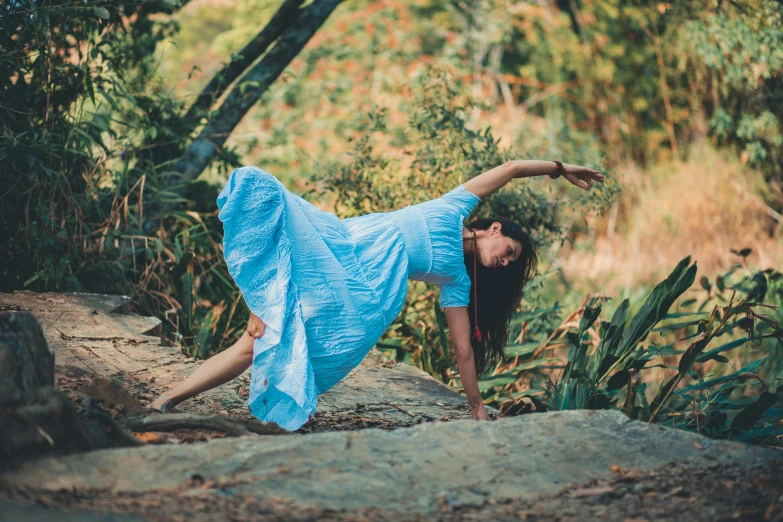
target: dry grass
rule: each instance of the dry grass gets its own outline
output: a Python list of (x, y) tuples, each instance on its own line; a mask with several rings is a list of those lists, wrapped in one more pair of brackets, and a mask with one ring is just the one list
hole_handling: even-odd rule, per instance
[(611, 292), (640, 284), (652, 284), (666, 276), (680, 259), (690, 254), (698, 263), (700, 274), (710, 276), (742, 260), (731, 249), (753, 248), (753, 253), (746, 259), (751, 266), (783, 268), (783, 224), (773, 217), (762, 197), (763, 183), (759, 173), (744, 166), (728, 153), (718, 152), (707, 145), (693, 147), (689, 161), (659, 166), (645, 172), (632, 165), (619, 170), (623, 193), (607, 216), (588, 218), (588, 233), (580, 237), (572, 247), (566, 245), (558, 256), (565, 274), (581, 290)]

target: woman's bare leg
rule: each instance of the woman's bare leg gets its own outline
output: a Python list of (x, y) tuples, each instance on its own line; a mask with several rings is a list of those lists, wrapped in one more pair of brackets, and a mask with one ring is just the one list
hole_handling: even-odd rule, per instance
[(148, 408), (158, 409), (162, 407), (168, 398), (174, 406), (202, 392), (213, 388), (234, 379), (243, 373), (252, 363), (254, 338), (245, 332), (236, 343), (229, 348), (211, 357), (205, 361), (189, 376), (183, 381), (149, 404)]

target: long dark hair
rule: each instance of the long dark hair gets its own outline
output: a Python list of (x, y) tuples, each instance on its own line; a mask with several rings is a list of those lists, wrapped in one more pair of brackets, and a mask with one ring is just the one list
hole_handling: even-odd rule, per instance
[[(499, 363), (505, 360), (504, 348), (508, 340), (508, 325), (521, 300), (524, 286), (536, 272), (538, 259), (531, 238), (519, 225), (504, 217), (478, 218), (465, 226), (478, 230), (486, 230), (495, 222), (500, 222), (502, 235), (521, 242), (522, 249), (519, 258), (505, 266), (490, 268), (478, 263), (476, 271), (478, 282), (478, 321), (482, 336), (482, 343), (472, 336), (471, 341), (477, 375), (493, 370)], [(473, 253), (465, 256), (464, 261), (471, 280), (470, 302), (468, 308), (471, 334), (475, 330), (474, 295), (474, 264)]]

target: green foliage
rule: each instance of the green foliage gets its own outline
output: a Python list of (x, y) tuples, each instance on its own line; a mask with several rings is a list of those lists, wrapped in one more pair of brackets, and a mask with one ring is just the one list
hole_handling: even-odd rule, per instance
[[(312, 176), (312, 183), (322, 191), (334, 194), (337, 215), (347, 217), (370, 212), (388, 211), (427, 200), (449, 191), (455, 186), (516, 156), (511, 150), (502, 150), (489, 128), (472, 130), (465, 118), (478, 104), (467, 95), (465, 86), (442, 70), (429, 68), (411, 84), (413, 102), (408, 108), (407, 126), (397, 128), (389, 124), (385, 108), (375, 108), (356, 123), (361, 131), (350, 154), (350, 162), (327, 166)], [(405, 309), (379, 347), (399, 351), (401, 346), (407, 346), (407, 359), (445, 380), (453, 373), (443, 319), (437, 315), (437, 292), (425, 283), (411, 283)], [(483, 199), (474, 211), (475, 217), (501, 215), (520, 223), (533, 237), (537, 244), (546, 245), (562, 237), (557, 221), (560, 203), (546, 197), (539, 180), (515, 181), (499, 192)], [(615, 194), (610, 188), (595, 187), (593, 205), (606, 205)], [(394, 154), (379, 152), (376, 144), (391, 139), (401, 140)], [(390, 344), (392, 339), (399, 339), (401, 344)]]
[(783, 175), (779, 167), (783, 151), (783, 114), (780, 110), (783, 88), (783, 10), (778, 2), (762, 0), (754, 2), (742, 9), (711, 12), (701, 20), (689, 22), (684, 28), (683, 37), (693, 50), (693, 62), (706, 70), (706, 81), (712, 91), (710, 103), (713, 107), (709, 127), (720, 143), (737, 145), (742, 151), (742, 159), (752, 166), (760, 167), (770, 179), (780, 182)]
[(0, 122), (0, 185), (4, 190), (0, 212), (0, 292), (18, 289), (100, 292), (130, 294), (141, 311), (163, 317), (168, 331), (195, 355), (209, 355), (247, 316), (243, 308), (236, 313), (238, 295), (222, 262), (220, 227), (215, 215), (215, 189), (199, 182), (191, 186), (185, 199), (167, 168), (178, 152), (169, 148), (164, 155), (154, 141), (182, 141), (181, 104), (161, 88), (154, 55), (155, 47), (177, 29), (174, 23), (152, 14), (167, 13), (178, 6), (173, 2), (102, 2), (100, 6), (55, 0), (9, 3), (0, 8), (0, 47), (13, 51), (0, 54)]
[[(483, 390), (501, 386), (506, 388), (492, 396), (509, 414), (524, 411), (532, 397), (537, 396), (538, 409), (620, 409), (631, 418), (694, 430), (709, 436), (774, 444), (781, 436), (779, 401), (783, 399), (783, 373), (769, 360), (776, 361), (783, 346), (783, 316), (777, 303), (783, 300), (783, 275), (773, 270), (749, 272), (731, 285), (729, 281), (742, 265), (737, 265), (717, 278), (714, 285), (706, 278), (702, 278), (701, 285), (706, 295), (696, 310), (670, 313), (670, 308), (695, 282), (696, 266), (686, 257), (663, 282), (658, 284), (632, 319), (628, 319), (629, 301), (624, 299), (609, 321), (600, 320), (600, 299), (594, 298), (577, 314), (582, 316), (577, 327), (572, 318), (560, 326), (544, 343), (528, 341), (517, 350), (518, 358), (501, 373), (484, 380)], [(547, 377), (546, 390), (513, 393), (513, 385), (529, 374), (531, 364), (549, 364), (549, 359), (538, 359), (538, 354), (553, 348), (546, 343), (559, 335), (570, 348), (565, 365), (554, 379)], [(667, 377), (660, 385), (650, 387), (655, 369)], [(741, 369), (735, 371), (726, 356), (733, 352)], [(664, 342), (645, 342), (652, 333)], [(694, 307), (696, 300), (687, 300), (680, 307)], [(543, 316), (534, 312), (525, 315), (530, 319)], [(765, 353), (757, 357), (752, 353), (761, 348)], [(701, 311), (711, 305), (711, 314)]]

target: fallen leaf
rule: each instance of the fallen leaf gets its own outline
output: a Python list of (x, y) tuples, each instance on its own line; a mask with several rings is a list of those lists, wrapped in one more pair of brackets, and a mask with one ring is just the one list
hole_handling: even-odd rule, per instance
[(705, 449), (703, 445), (698, 442), (694, 442), (693, 445), (696, 448), (700, 450), (704, 450)]
[(623, 473), (623, 469), (616, 465), (613, 465), (609, 468), (616, 473), (621, 474)]
[(143, 442), (147, 443), (156, 442), (163, 440), (159, 435), (153, 432), (141, 432), (133, 434), (137, 437), (136, 438)]

